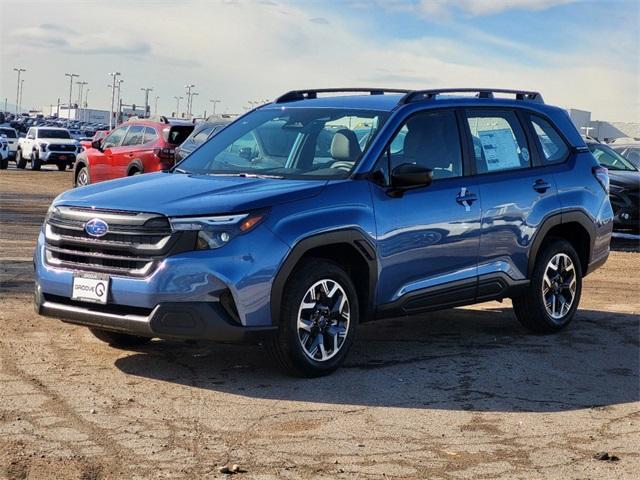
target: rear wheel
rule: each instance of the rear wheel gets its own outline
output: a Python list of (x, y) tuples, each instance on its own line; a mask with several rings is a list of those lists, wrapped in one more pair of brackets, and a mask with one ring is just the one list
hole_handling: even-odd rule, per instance
[(40, 170), (41, 168), (41, 161), (37, 152), (33, 152), (31, 158), (31, 169), (35, 171)]
[(5, 159), (0, 158), (0, 169), (2, 169), (3, 170), (8, 168), (8, 158), (3, 158)]
[(342, 364), (354, 339), (359, 319), (358, 300), (353, 282), (346, 272), (336, 263), (321, 259), (305, 259), (296, 269), (287, 283), (282, 300), (282, 313), (280, 318), (278, 334), (267, 346), (269, 352), (279, 365), (289, 373), (305, 377), (316, 377), (329, 374)]
[(138, 336), (115, 332), (94, 328), (88, 328), (95, 337), (104, 342), (116, 347), (132, 347), (147, 344), (152, 338)]
[(89, 173), (89, 171), (87, 167), (81, 167), (83, 168), (79, 169), (75, 179), (75, 187), (79, 187), (91, 184)]
[(576, 251), (570, 243), (564, 240), (554, 240), (546, 245), (539, 254), (532, 274), (530, 287), (527, 292), (513, 299), (514, 310), (519, 321), (527, 328), (537, 333), (554, 333), (567, 326), (575, 315), (581, 295), (582, 279), (581, 265)]
[(21, 149), (18, 149), (16, 153), (16, 160), (17, 168), (22, 169), (26, 167), (27, 160), (23, 157)]

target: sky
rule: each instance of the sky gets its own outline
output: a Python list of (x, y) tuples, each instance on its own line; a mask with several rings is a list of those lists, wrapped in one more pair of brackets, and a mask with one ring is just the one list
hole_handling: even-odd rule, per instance
[[(122, 72), (122, 96), (125, 103), (144, 104), (143, 86), (153, 88), (150, 98), (157, 96), (160, 114), (176, 110), (175, 96), (185, 96), (185, 84), (195, 84), (194, 111), (211, 113), (211, 99), (219, 99), (218, 112), (242, 112), (250, 100), (272, 99), (290, 89), (353, 86), (401, 88), (486, 87), (539, 90), (549, 104), (592, 111), (592, 119), (615, 121), (640, 121), (640, 0), (349, 0), (299, 1), (269, 0), (67, 0), (29, 1), (0, 0), (0, 102), (15, 103), (17, 74), (12, 68), (25, 68), (22, 107), (41, 108), (68, 98), (69, 80), (64, 73), (76, 73), (87, 83), (89, 107), (109, 109), (111, 97), (109, 72)], [(77, 99), (76, 84), (72, 96)]]

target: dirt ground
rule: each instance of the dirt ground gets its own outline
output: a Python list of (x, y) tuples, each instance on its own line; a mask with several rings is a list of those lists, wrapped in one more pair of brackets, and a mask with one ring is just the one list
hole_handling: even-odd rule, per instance
[[(640, 248), (632, 241), (616, 241), (607, 265), (586, 279), (580, 311), (571, 327), (556, 336), (536, 336), (526, 333), (516, 321), (507, 302), (439, 312), (424, 318), (400, 319), (364, 325), (343, 369), (324, 379), (302, 380), (284, 376), (268, 362), (261, 347), (193, 344), (159, 341), (134, 351), (117, 350), (94, 339), (87, 329), (36, 316), (32, 307), (32, 252), (37, 232), (50, 201), (71, 184), (71, 173), (49, 170), (20, 172), (11, 167), (0, 176), (0, 478), (16, 479), (187, 478), (219, 478), (219, 466), (238, 464), (242, 471), (233, 478), (275, 479), (279, 478), (526, 479), (636, 479), (640, 470)], [(595, 460), (598, 451), (619, 457), (618, 461)]]

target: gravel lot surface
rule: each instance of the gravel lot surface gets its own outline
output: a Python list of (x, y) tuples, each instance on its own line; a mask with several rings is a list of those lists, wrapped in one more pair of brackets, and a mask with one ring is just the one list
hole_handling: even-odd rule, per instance
[[(35, 316), (31, 305), (32, 253), (36, 236), (50, 200), (72, 184), (70, 172), (16, 170), (0, 171), (0, 469), (0, 478), (16, 479), (183, 478), (221, 478), (220, 466), (240, 465), (233, 478), (275, 479), (279, 478), (526, 479), (636, 479), (640, 470), (640, 250), (635, 240), (617, 240), (607, 265), (586, 279), (580, 311), (571, 327), (556, 336), (531, 336), (517, 323), (507, 301), (435, 313), (423, 318), (399, 319), (364, 325), (344, 367), (329, 378), (302, 380), (283, 376), (267, 360), (261, 347), (157, 342), (134, 351), (117, 350), (98, 341), (86, 329)], [(596, 460), (599, 451), (619, 460)]]

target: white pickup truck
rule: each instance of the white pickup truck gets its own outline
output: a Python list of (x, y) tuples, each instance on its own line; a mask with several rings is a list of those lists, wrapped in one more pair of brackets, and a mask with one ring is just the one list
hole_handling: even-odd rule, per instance
[(72, 138), (67, 130), (62, 128), (44, 127), (31, 127), (28, 131), (26, 137), (19, 139), (16, 157), (17, 168), (25, 169), (28, 160), (30, 161), (32, 170), (39, 170), (43, 164), (51, 163), (57, 165), (59, 170), (64, 170), (75, 162), (76, 156), (82, 149), (78, 141)]
[(16, 130), (10, 127), (6, 126), (0, 126), (0, 139), (5, 139), (8, 145), (7, 158), (0, 162), (0, 169), (6, 169), (8, 164), (8, 160), (15, 160), (18, 142), (18, 135)]

